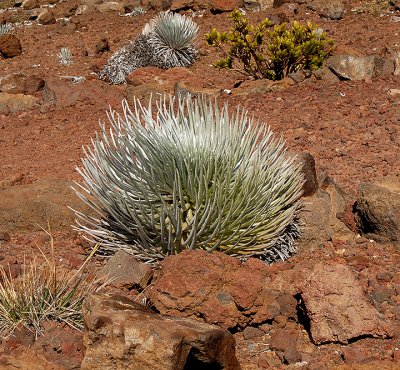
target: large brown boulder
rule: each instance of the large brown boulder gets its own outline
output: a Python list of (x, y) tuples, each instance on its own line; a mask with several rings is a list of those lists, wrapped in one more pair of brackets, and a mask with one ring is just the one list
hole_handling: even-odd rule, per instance
[(86, 347), (86, 351), (81, 370), (142, 370), (146, 369), (159, 370), (209, 369), (239, 370), (240, 366), (235, 356), (235, 341), (233, 336), (227, 331), (215, 326), (189, 319), (162, 316), (153, 312), (140, 304), (120, 296), (92, 295), (85, 300), (83, 311), (86, 330), (84, 336), (84, 343)]
[(185, 317), (200, 317), (209, 323), (218, 325), (225, 328), (243, 328), (249, 325), (257, 325), (273, 319), (276, 315), (284, 314), (286, 303), (280, 304), (279, 294), (268, 285), (268, 274), (270, 267), (260, 260), (253, 258), (244, 263), (233, 257), (228, 256), (222, 253), (210, 253), (199, 250), (193, 251), (185, 251), (175, 256), (167, 257), (161, 264), (162, 274), (149, 291), (150, 300), (161, 313)]

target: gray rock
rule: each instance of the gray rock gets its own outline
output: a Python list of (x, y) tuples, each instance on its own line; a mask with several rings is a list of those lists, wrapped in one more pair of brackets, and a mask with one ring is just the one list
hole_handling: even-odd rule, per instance
[(110, 12), (117, 12), (123, 10), (123, 6), (120, 3), (111, 1), (109, 2), (104, 2), (99, 5), (98, 6), (98, 11), (103, 14)]
[(296, 156), (296, 162), (300, 164), (301, 168), (304, 178), (304, 183), (302, 189), (303, 190), (302, 195), (304, 197), (310, 196), (314, 194), (318, 189), (318, 183), (316, 171), (315, 166), (315, 160), (313, 156), (308, 152), (302, 152), (298, 153), (294, 152), (288, 152), (289, 156)]
[(328, 60), (328, 66), (340, 79), (349, 80), (364, 80), (391, 75), (394, 71), (394, 64), (392, 60), (387, 59), (377, 56), (363, 56), (341, 55), (336, 55)]
[(361, 232), (367, 236), (382, 241), (400, 241), (400, 181), (396, 178), (387, 178), (373, 183), (364, 183), (360, 185), (358, 197), (355, 206), (356, 218), (357, 224)]
[(24, 0), (22, 3), (22, 8), (27, 10), (31, 10), (39, 7), (39, 4), (37, 0)]
[(323, 17), (332, 20), (339, 20), (343, 17), (345, 10), (343, 2), (340, 0), (322, 0), (324, 1), (319, 1), (319, 7), (318, 5), (319, 14)]
[(108, 279), (111, 279), (111, 284), (118, 288), (121, 287), (131, 288), (138, 286), (144, 289), (148, 284), (152, 275), (152, 270), (150, 266), (141, 262), (133, 256), (124, 251), (121, 250), (108, 260), (104, 267), (100, 270), (99, 275), (102, 276), (107, 276)]
[(86, 370), (142, 370), (146, 369), (157, 370), (172, 370), (218, 368), (229, 370), (241, 370), (235, 355), (235, 341), (233, 336), (227, 331), (216, 326), (189, 319), (162, 316), (124, 297), (101, 295), (91, 295), (84, 301), (83, 312), (86, 331), (84, 335), (84, 343), (86, 350), (81, 369)]
[(254, 11), (261, 11), (273, 8), (274, 4), (274, 0), (245, 0), (244, 3), (244, 5), (247, 10)]

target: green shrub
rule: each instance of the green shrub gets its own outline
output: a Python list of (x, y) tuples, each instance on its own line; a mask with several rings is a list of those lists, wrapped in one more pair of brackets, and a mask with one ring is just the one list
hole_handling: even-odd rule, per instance
[(290, 28), (284, 23), (273, 26), (267, 18), (256, 26), (251, 25), (248, 21), (237, 9), (230, 14), (235, 26), (228, 32), (220, 32), (214, 29), (206, 35), (206, 41), (208, 45), (219, 48), (223, 52), (223, 57), (212, 65), (217, 68), (234, 69), (245, 75), (249, 75), (257, 79), (265, 78), (275, 80), (281, 79), (293, 72), (300, 70), (312, 70), (320, 68), (333, 49), (333, 40), (327, 38), (325, 33), (310, 22), (306, 25), (302, 25), (295, 21)]
[(299, 206), (303, 177), (293, 158), (286, 157), (283, 139), (274, 139), (268, 126), (255, 124), (245, 111), (239, 110), (233, 115), (229, 114), (227, 106), (220, 109), (217, 104), (203, 97), (172, 100), (162, 97), (157, 103), (157, 113), (135, 101), (133, 112), (124, 101), (122, 116), (112, 111), (109, 115), (111, 130), (102, 125), (102, 131), (93, 141), (93, 147), (86, 150), (82, 169), (78, 169), (85, 183), (77, 192), (83, 201), (89, 205), (98, 216), (91, 216), (76, 212), (78, 220), (78, 230), (84, 232), (88, 239), (99, 243), (104, 251), (114, 251), (122, 248), (146, 261), (153, 261), (186, 249), (203, 249), (209, 251), (221, 251), (229, 254), (247, 256), (256, 255), (269, 262), (287, 258), (295, 251), (293, 239), (299, 234), (296, 217)]

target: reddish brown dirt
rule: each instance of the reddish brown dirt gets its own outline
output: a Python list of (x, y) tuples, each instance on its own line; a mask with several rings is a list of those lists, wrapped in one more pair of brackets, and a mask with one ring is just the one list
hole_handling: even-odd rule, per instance
[[(223, 96), (232, 108), (240, 104), (262, 121), (270, 125), (275, 132), (283, 135), (290, 149), (310, 151), (315, 157), (319, 169), (326, 171), (342, 186), (354, 193), (359, 183), (370, 178), (399, 172), (399, 165), (396, 160), (399, 142), (398, 137), (398, 123), (400, 119), (400, 97), (390, 97), (387, 90), (399, 87), (400, 76), (394, 77), (366, 82), (340, 82), (329, 84), (319, 81), (308, 81), (279, 92), (243, 98)], [(105, 111), (110, 103), (105, 100), (103, 106), (80, 105), (61, 109), (54, 105), (43, 114), (38, 110), (5, 116), (1, 115), (1, 130), (2, 158), (0, 166), (0, 178), (9, 179), (21, 174), (32, 180), (44, 177), (78, 179), (74, 167), (80, 164), (81, 146), (87, 144), (98, 128), (98, 120), (105, 120)], [(101, 14), (96, 13), (78, 16), (78, 31), (71, 31), (66, 27), (59, 24), (16, 28), (16, 33), (24, 47), (24, 54), (14, 59), (2, 61), (2, 74), (22, 71), (29, 75), (35, 74), (44, 78), (71, 75), (95, 78), (91, 72), (92, 65), (101, 65), (118, 48), (134, 37), (153, 14), (132, 18), (119, 16), (114, 13)], [(335, 40), (338, 50), (352, 49), (365, 54), (383, 54), (399, 42), (399, 23), (391, 21), (390, 14), (378, 17), (367, 14), (352, 14), (349, 10), (341, 21), (328, 21), (301, 7), (299, 14), (290, 19), (317, 21)], [(205, 55), (189, 69), (203, 78), (205, 86), (229, 89), (242, 77), (234, 72), (216, 70), (209, 66), (218, 56), (216, 51), (203, 46), (204, 40), (200, 38), (199, 43)], [(206, 14), (201, 18), (194, 18), (200, 24), (200, 36), (213, 26), (219, 29), (227, 29), (230, 25), (227, 14), (215, 15)], [(74, 64), (64, 67), (58, 63), (57, 54), (61, 46), (70, 46), (74, 56)], [(100, 57), (94, 55), (95, 44), (104, 36), (110, 41), (111, 51)], [(250, 16), (254, 21), (263, 19), (268, 12), (261, 12)], [(124, 87), (114, 87), (110, 90), (120, 90)], [(84, 51), (88, 51), (88, 56), (82, 56)], [(99, 81), (106, 89), (107, 84)]]
[[(15, 33), (23, 45), (23, 54), (12, 59), (0, 60), (0, 76), (15, 72), (22, 72), (28, 75), (38, 75), (45, 80), (67, 75), (84, 76), (95, 81), (110, 96), (103, 100), (99, 96), (95, 104), (89, 104), (84, 101), (70, 107), (60, 107), (58, 103), (29, 111), (10, 114), (0, 114), (0, 182), (18, 179), (20, 183), (28, 183), (43, 178), (79, 180), (75, 167), (80, 165), (82, 146), (88, 144), (98, 128), (98, 121), (106, 119), (105, 112), (110, 103), (114, 109), (120, 109), (117, 97), (124, 96), (124, 86), (112, 86), (100, 81), (92, 74), (93, 66), (101, 66), (113, 52), (136, 36), (155, 12), (133, 18), (119, 16), (114, 12), (103, 14), (94, 11), (74, 18), (75, 27), (68, 26), (59, 21), (55, 24), (41, 26), (37, 25), (16, 27)], [(281, 91), (243, 97), (221, 94), (221, 100), (229, 103), (230, 107), (243, 106), (259, 120), (270, 125), (273, 131), (283, 136), (291, 150), (307, 150), (315, 157), (318, 171), (327, 173), (354, 198), (359, 183), (386, 175), (398, 175), (400, 168), (398, 157), (400, 141), (400, 95), (390, 96), (387, 91), (400, 88), (400, 75), (369, 81), (340, 81), (332, 83), (311, 79)], [(336, 21), (323, 19), (315, 12), (310, 11), (304, 4), (299, 7), (299, 13), (288, 19), (317, 22), (336, 41), (337, 51), (352, 50), (365, 55), (374, 54), (384, 56), (399, 43), (400, 24), (392, 19), (400, 13), (383, 12), (380, 17), (368, 13), (356, 14), (350, 11), (362, 2), (346, 1), (346, 12), (343, 19)], [(234, 84), (242, 78), (237, 72), (214, 70), (209, 64), (218, 58), (217, 52), (204, 46), (204, 38), (200, 37), (201, 58), (189, 69), (202, 79), (204, 87), (232, 90)], [(12, 235), (12, 240), (1, 245), (1, 254), (6, 262), (15, 263), (24, 254), (36, 249), (35, 244), (43, 244), (46, 240), (45, 233)], [(60, 257), (69, 268), (76, 268), (86, 253), (76, 239), (66, 230), (67, 235), (56, 235), (61, 240)], [(250, 368), (256, 369), (263, 360), (267, 368), (279, 358), (263, 359), (262, 350), (238, 337), (241, 348), (239, 358)], [(230, 27), (227, 14), (213, 15), (206, 11), (203, 17), (195, 18), (202, 36), (213, 27), (222, 30)], [(71, 47), (75, 62), (69, 66), (63, 66), (58, 63), (57, 53), (62, 46)], [(96, 42), (105, 37), (109, 40), (111, 50), (99, 56), (94, 53)], [(79, 344), (72, 354), (63, 354), (75, 358), (66, 368), (73, 368), (82, 354)], [(252, 21), (262, 20), (269, 12), (265, 11), (249, 15)], [(76, 1), (68, 0), (57, 5), (60, 12)], [(57, 348), (50, 348), (46, 357), (53, 358)], [(384, 351), (386, 345), (382, 344), (375, 352)], [(257, 362), (253, 364), (254, 351), (258, 353)], [(332, 354), (337, 348), (332, 344)], [(62, 359), (57, 363), (65, 366)]]

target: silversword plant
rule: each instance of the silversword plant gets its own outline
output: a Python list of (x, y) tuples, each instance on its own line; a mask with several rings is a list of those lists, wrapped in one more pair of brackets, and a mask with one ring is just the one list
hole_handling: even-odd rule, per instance
[(146, 9), (142, 8), (144, 7), (138, 6), (136, 7), (132, 10), (132, 12), (126, 14), (126, 16), (137, 16), (142, 15), (147, 13)]
[(60, 50), (59, 54), (58, 52), (59, 63), (63, 65), (68, 65), (73, 63), (72, 54), (71, 50), (67, 47), (62, 47)]
[(301, 172), (294, 159), (286, 155), (283, 139), (275, 139), (267, 126), (254, 122), (245, 111), (239, 109), (230, 116), (227, 105), (220, 109), (217, 103), (201, 96), (196, 99), (189, 97), (180, 99), (161, 97), (157, 102), (157, 112), (152, 112), (151, 103), (147, 109), (135, 100), (133, 110), (123, 101), (123, 115), (110, 111), (108, 116), (112, 128), (102, 125), (102, 130), (92, 142), (93, 146), (85, 149), (82, 168), (78, 169), (84, 181), (76, 190), (81, 199), (92, 208), (97, 217), (86, 215), (76, 211), (78, 227), (88, 239), (100, 243), (104, 252), (124, 249), (145, 261), (152, 261), (189, 249), (203, 249), (209, 251), (219, 251), (238, 256), (256, 256), (269, 262), (287, 258), (295, 252), (294, 240), (298, 235), (297, 215), (303, 180)]
[(184, 67), (190, 66), (195, 60), (197, 56), (197, 52), (194, 44), (194, 40), (197, 34), (198, 26), (188, 17), (170, 12), (165, 12), (160, 14), (146, 24), (141, 34), (133, 42), (119, 50), (110, 58), (105, 66), (99, 74), (100, 79), (108, 81), (113, 84), (120, 84), (126, 82), (126, 76), (136, 69), (147, 66), (155, 66), (161, 68)]
[(0, 25), (0, 35), (3, 35), (9, 33), (13, 30), (13, 26), (9, 23), (5, 23)]

